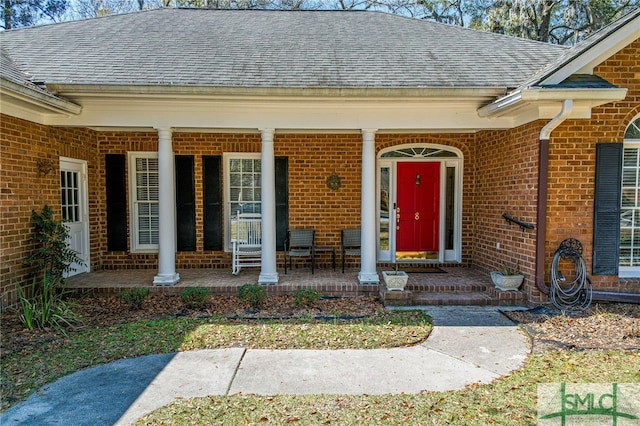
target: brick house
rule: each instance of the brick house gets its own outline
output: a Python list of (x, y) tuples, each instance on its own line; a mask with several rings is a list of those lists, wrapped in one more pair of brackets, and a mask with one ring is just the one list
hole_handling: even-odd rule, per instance
[[(262, 212), (263, 251), (259, 282), (277, 284), (286, 228), (313, 227), (319, 245), (339, 246), (342, 228), (361, 228), (362, 259), (349, 259), (361, 283), (377, 283), (379, 263), (416, 261), (472, 267), (486, 272), (517, 263), (527, 277), (524, 290), (531, 305), (544, 301), (552, 255), (562, 240), (571, 237), (581, 240), (589, 274), (601, 298), (640, 292), (640, 253), (636, 235), (640, 230), (640, 31), (640, 11), (633, 12), (574, 47), (568, 48), (374, 12), (338, 12), (224, 11), (165, 9), (0, 32), (2, 52), (1, 76), (0, 229), (2, 306), (15, 302), (15, 287), (25, 283), (29, 272), (21, 264), (30, 249), (30, 210), (54, 205), (71, 226), (73, 246), (87, 262), (76, 273), (110, 269), (156, 268), (155, 285), (173, 285), (179, 281), (178, 268), (230, 268), (230, 219), (236, 210)], [(504, 213), (534, 228), (522, 228), (503, 219)]]

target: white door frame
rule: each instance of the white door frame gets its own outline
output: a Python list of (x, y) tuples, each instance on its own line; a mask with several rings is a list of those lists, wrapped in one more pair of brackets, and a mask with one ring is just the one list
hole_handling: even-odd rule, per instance
[[(377, 217), (380, 217), (381, 170), (385, 168), (389, 170), (389, 219), (389, 246), (387, 250), (382, 250), (380, 246), (380, 219), (376, 225), (377, 231), (377, 256), (379, 261), (395, 262), (395, 240), (396, 236), (395, 227), (397, 191), (396, 175), (398, 162), (424, 162), (428, 161), (441, 163), (440, 190), (440, 208), (439, 233), (440, 237), (439, 244), (439, 254), (437, 262), (453, 262), (460, 263), (462, 259), (462, 178), (463, 162), (462, 153), (457, 149), (452, 147), (425, 143), (394, 146), (383, 150), (378, 154), (376, 178), (377, 182)], [(445, 242), (445, 222), (446, 178), (447, 168), (455, 168), (455, 193), (453, 217), (454, 225), (453, 249), (447, 249)], [(443, 149), (455, 153), (457, 157), (444, 158), (432, 157), (381, 157), (386, 152), (402, 149), (406, 147)], [(426, 261), (427, 263), (436, 261)]]
[[(71, 276), (90, 271), (90, 243), (88, 205), (88, 174), (87, 161), (64, 157), (60, 157), (60, 172), (67, 171), (78, 172), (79, 176), (78, 187), (78, 201), (79, 211), (78, 218), (81, 219), (73, 224), (67, 225), (74, 233), (80, 232), (82, 241), (77, 243), (76, 247), (80, 247), (79, 256), (85, 264), (72, 266), (76, 269), (67, 273), (66, 276)], [(59, 202), (62, 204), (62, 194)]]

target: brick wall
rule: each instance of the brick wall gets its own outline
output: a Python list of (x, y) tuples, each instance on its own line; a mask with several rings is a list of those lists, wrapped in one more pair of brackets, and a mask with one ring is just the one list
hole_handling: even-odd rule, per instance
[[(545, 277), (548, 277), (553, 255), (561, 242), (567, 238), (577, 238), (583, 245), (585, 262), (591, 275), (593, 228), (593, 208), (596, 142), (622, 142), (624, 133), (630, 122), (640, 114), (640, 41), (636, 41), (596, 68), (594, 72), (617, 86), (628, 88), (627, 99), (592, 109), (592, 119), (566, 120), (551, 134), (549, 166), (547, 222), (545, 246)], [(475, 156), (476, 195), (474, 201), (473, 264), (486, 271), (500, 268), (503, 262), (513, 264), (518, 261), (526, 277), (525, 284), (528, 300), (532, 303), (544, 302), (547, 298), (535, 288), (535, 230), (522, 232), (515, 224), (510, 226), (500, 217), (503, 212), (535, 225), (536, 216), (538, 144), (539, 132), (547, 120), (541, 120), (511, 130), (480, 132)], [(591, 276), (594, 288), (599, 290), (640, 292), (640, 280), (605, 276)], [(501, 249), (495, 248), (499, 242)]]
[[(579, 239), (584, 247), (584, 256), (589, 274), (592, 266), (593, 214), (596, 142), (623, 142), (624, 133), (630, 122), (640, 114), (640, 41), (636, 41), (596, 68), (593, 72), (619, 87), (629, 88), (625, 100), (593, 108), (591, 120), (568, 120), (553, 132), (550, 143), (549, 194), (549, 212), (547, 234), (547, 249), (546, 264), (550, 267), (551, 257), (561, 241), (566, 238), (571, 237)], [(640, 292), (640, 279), (620, 279), (614, 276), (591, 276), (595, 288), (600, 290)]]
[[(288, 156), (289, 212), (289, 227), (294, 228), (315, 228), (317, 244), (340, 247), (340, 229), (358, 227), (360, 223), (360, 196), (362, 135), (358, 134), (276, 134), (274, 141), (275, 156)], [(259, 153), (261, 148), (261, 138), (259, 134), (175, 133), (173, 137), (174, 154), (194, 155), (196, 204), (196, 252), (178, 252), (176, 260), (178, 268), (201, 267), (230, 268), (230, 254), (223, 252), (204, 252), (203, 247), (202, 222), (202, 156), (252, 152)], [(381, 134), (376, 137), (376, 151), (403, 144), (430, 143), (452, 146), (461, 150), (465, 158), (464, 169), (470, 168), (473, 163), (470, 155), (475, 135), (391, 135)], [(106, 153), (126, 153), (130, 151), (155, 151), (157, 147), (157, 135), (153, 133), (99, 133), (99, 139), (101, 168)], [(102, 268), (155, 268), (157, 264), (157, 254), (132, 254), (128, 252), (105, 252), (106, 236), (101, 236)], [(465, 256), (471, 247), (473, 221), (471, 217), (472, 202), (464, 202), (463, 244)], [(341, 187), (337, 191), (327, 188), (326, 178), (334, 173), (341, 177)], [(473, 190), (473, 178), (465, 173), (463, 193), (469, 196)], [(330, 260), (328, 255), (320, 259), (320, 267), (328, 267)], [(104, 187), (99, 201), (104, 205)], [(102, 170), (100, 185), (104, 185), (104, 174)], [(349, 259), (356, 264), (358, 259)]]
[[(318, 245), (335, 247), (339, 257), (340, 237), (340, 230), (346, 228), (359, 228), (361, 197), (360, 189), (362, 168), (361, 169), (362, 138), (361, 134), (338, 134), (300, 135), (291, 134), (287, 135), (276, 135), (275, 142), (276, 155), (289, 156), (289, 228), (314, 228), (316, 232), (316, 240)], [(326, 184), (327, 177), (335, 173), (341, 178), (341, 187), (337, 190), (330, 189)], [(327, 267), (330, 261), (330, 256), (325, 256), (320, 259), (320, 267)], [(354, 259), (349, 259), (354, 265), (358, 262)]]
[(478, 134), (473, 175), (475, 182), (475, 195), (473, 199), (473, 258), (472, 263), (485, 272), (502, 269), (507, 265), (514, 268), (517, 264), (525, 276), (525, 290), (530, 301), (540, 301), (541, 296), (535, 287), (535, 230), (521, 230), (519, 226), (507, 223), (501, 214), (506, 213), (524, 222), (535, 224), (537, 207), (538, 135), (543, 124), (535, 122), (506, 131), (485, 131)]
[[(92, 217), (98, 217), (100, 206), (98, 200), (95, 133), (91, 130), (48, 127), (4, 115), (0, 115), (0, 209), (0, 278), (1, 308), (17, 301), (16, 287), (29, 282), (31, 272), (23, 266), (23, 260), (31, 253), (33, 246), (28, 242), (32, 234), (31, 210), (39, 211), (46, 205), (50, 205), (59, 216), (60, 210), (60, 185), (59, 160), (60, 156), (80, 159), (88, 161), (89, 207)], [(98, 249), (98, 242), (94, 239), (101, 231), (97, 228), (92, 228), (92, 253)], [(46, 174), (39, 172), (38, 162), (48, 162), (53, 168)], [(91, 257), (92, 267), (96, 266), (99, 260)]]

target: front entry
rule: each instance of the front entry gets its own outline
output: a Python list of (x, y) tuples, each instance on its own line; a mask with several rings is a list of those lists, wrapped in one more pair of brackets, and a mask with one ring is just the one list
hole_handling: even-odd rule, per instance
[(440, 182), (440, 162), (397, 162), (397, 195), (396, 218), (396, 259), (438, 259), (439, 252)]
[(89, 271), (89, 242), (88, 209), (87, 172), (86, 162), (78, 160), (70, 159), (60, 159), (60, 176), (61, 206), (62, 218), (69, 231), (69, 239), (68, 243), (69, 247), (77, 252), (79, 258), (83, 260), (82, 264), (75, 263), (71, 265), (72, 270), (66, 276), (72, 276), (80, 273)]

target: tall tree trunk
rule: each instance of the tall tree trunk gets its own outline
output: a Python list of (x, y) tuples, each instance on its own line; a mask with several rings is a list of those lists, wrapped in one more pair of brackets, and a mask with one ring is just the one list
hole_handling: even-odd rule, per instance
[(539, 9), (538, 13), (540, 21), (536, 37), (537, 41), (550, 42), (550, 29), (551, 17), (554, 5), (554, 1), (550, 0), (544, 0), (539, 3)]
[(4, 0), (4, 27), (7, 31), (8, 30), (12, 28), (12, 7), (11, 0)]

